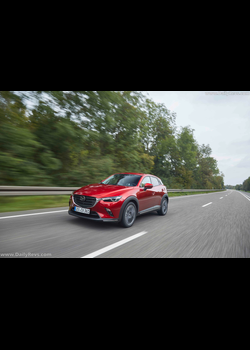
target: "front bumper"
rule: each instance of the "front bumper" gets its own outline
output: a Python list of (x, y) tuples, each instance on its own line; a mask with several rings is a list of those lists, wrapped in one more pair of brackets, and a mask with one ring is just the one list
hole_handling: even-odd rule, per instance
[(96, 212), (97, 216), (93, 216), (93, 215), (84, 214), (76, 212), (72, 209), (68, 211), (68, 214), (76, 217), (85, 219), (94, 221), (103, 222), (118, 222), (118, 219), (100, 218), (100, 217)]
[[(79, 207), (81, 207), (74, 202), (74, 199), (71, 195), (69, 203), (69, 212), (68, 210), (69, 215), (75, 216), (81, 218), (94, 221), (107, 222), (118, 222), (119, 220), (119, 215), (121, 206), (120, 202), (110, 202), (106, 202), (104, 206), (102, 202), (98, 202), (94, 207), (89, 208), (90, 210), (90, 214), (84, 214), (73, 211), (75, 206)], [(114, 216), (109, 215), (106, 209), (110, 209), (112, 212)]]

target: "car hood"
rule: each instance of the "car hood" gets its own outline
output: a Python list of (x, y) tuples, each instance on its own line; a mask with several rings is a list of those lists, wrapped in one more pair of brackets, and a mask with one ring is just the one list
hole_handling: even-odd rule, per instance
[(112, 185), (98, 184), (93, 184), (81, 188), (78, 190), (74, 192), (75, 193), (73, 194), (90, 196), (98, 198), (123, 195), (122, 194), (129, 189), (125, 186)]

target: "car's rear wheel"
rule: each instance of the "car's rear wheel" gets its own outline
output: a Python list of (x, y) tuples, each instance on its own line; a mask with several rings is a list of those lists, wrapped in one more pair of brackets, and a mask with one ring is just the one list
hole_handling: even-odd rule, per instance
[(126, 206), (123, 212), (121, 222), (121, 226), (125, 227), (127, 228), (132, 226), (133, 225), (136, 218), (137, 213), (137, 209), (135, 204), (131, 202), (129, 202)]
[(162, 216), (166, 215), (168, 211), (168, 202), (167, 198), (164, 198), (162, 201), (161, 207), (159, 211), (157, 211), (158, 214)]

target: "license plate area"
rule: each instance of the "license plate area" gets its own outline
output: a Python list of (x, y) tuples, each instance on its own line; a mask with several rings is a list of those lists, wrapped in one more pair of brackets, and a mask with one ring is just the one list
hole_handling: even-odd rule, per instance
[(90, 214), (90, 209), (82, 208), (78, 207), (74, 207), (74, 211), (77, 212), (84, 214)]

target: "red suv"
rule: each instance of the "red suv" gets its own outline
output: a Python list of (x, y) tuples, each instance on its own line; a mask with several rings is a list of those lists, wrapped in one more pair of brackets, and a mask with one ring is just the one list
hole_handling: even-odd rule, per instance
[(100, 183), (86, 186), (72, 193), (69, 203), (69, 214), (74, 216), (91, 220), (106, 222), (120, 222), (123, 227), (131, 227), (137, 216), (152, 211), (157, 211), (159, 215), (166, 215), (168, 210), (168, 204), (169, 200), (166, 188), (158, 177), (149, 174), (133, 173), (122, 173), (112, 175)]

